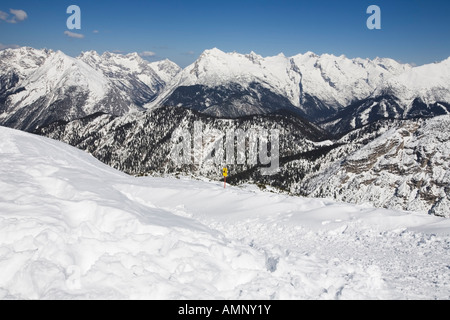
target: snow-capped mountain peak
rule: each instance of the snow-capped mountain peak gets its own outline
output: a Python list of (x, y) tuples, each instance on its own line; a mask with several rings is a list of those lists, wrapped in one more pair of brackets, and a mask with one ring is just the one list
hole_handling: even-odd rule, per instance
[[(85, 91), (89, 92), (89, 97), (90, 103), (94, 103), (104, 97), (109, 87), (108, 81), (103, 76), (100, 72), (93, 70), (87, 64), (80, 60), (67, 56), (62, 51), (57, 51), (49, 57), (44, 64), (31, 75), (22, 85), (29, 90), (23, 91), (23, 95), (16, 95), (12, 102), (21, 102), (27, 105), (32, 103), (40, 97), (45, 95), (49, 91), (53, 93), (60, 90), (71, 90), (72, 87), (78, 87)], [(50, 100), (47, 104), (50, 104), (54, 101)], [(41, 80), (46, 78), (46, 82)]]
[[(219, 49), (216, 47), (213, 48), (204, 50), (200, 56), (200, 58), (204, 56), (210, 55), (217, 56), (222, 56), (228, 54), (223, 51)], [(231, 54), (233, 53), (228, 53)]]
[[(161, 63), (158, 68), (153, 68), (159, 64), (153, 65), (136, 54), (132, 54), (127, 56), (113, 53), (105, 53), (101, 55), (95, 51), (82, 52), (77, 58), (70, 57), (60, 51), (40, 50), (29, 48), (20, 48), (1, 51), (0, 56), (1, 71), (0, 76), (0, 124), (31, 131), (52, 121), (76, 119), (97, 112), (105, 112), (117, 115), (122, 115), (128, 112), (140, 110), (144, 104), (154, 99), (165, 86), (167, 81), (178, 72), (176, 65), (167, 61)], [(164, 66), (169, 66), (169, 70), (164, 70)]]
[(88, 54), (84, 53), (79, 58), (87, 63), (92, 67), (103, 72), (108, 77), (123, 80), (132, 77), (129, 81), (134, 82), (139, 81), (146, 85), (153, 93), (158, 92), (165, 86), (167, 82), (171, 80), (181, 69), (174, 63), (167, 59), (162, 61), (154, 62), (150, 62), (144, 59), (137, 53), (130, 53), (126, 55), (108, 52), (103, 53), (101, 56), (94, 52)]
[(441, 102), (442, 101), (446, 102), (450, 101), (450, 92), (449, 88), (450, 80), (450, 58), (437, 63), (428, 64), (411, 68), (405, 72), (389, 79), (387, 85), (400, 100), (406, 101), (410, 101), (416, 98), (420, 98), (427, 103)]
[(89, 65), (78, 59), (70, 57), (60, 51), (42, 52), (38, 68), (30, 68), (27, 76), (17, 82), (3, 93), (3, 103), (0, 108), (6, 111), (1, 113), (0, 120), (5, 125), (26, 130), (34, 130), (41, 125), (58, 120), (67, 120), (90, 114), (100, 110), (113, 110), (103, 104), (112, 87), (111, 83), (99, 71), (92, 69)]
[(2, 73), (12, 72), (18, 75), (22, 79), (29, 75), (43, 64), (48, 57), (55, 53), (51, 50), (45, 49), (40, 50), (29, 47), (21, 47), (16, 49), (7, 49), (0, 51), (0, 68), (2, 71)]
[[(180, 94), (176, 93), (176, 99), (172, 96), (178, 88), (200, 86), (211, 89), (218, 88), (239, 88), (247, 92), (252, 86), (257, 85), (261, 88), (281, 97), (287, 98), (290, 105), (299, 109), (310, 119), (328, 116), (349, 105), (354, 101), (364, 99), (370, 96), (376, 89), (385, 85), (386, 80), (403, 73), (411, 68), (411, 66), (398, 63), (390, 59), (350, 59), (343, 55), (338, 57), (330, 54), (317, 55), (311, 51), (291, 57), (286, 57), (283, 53), (270, 57), (263, 57), (253, 52), (244, 55), (236, 52), (226, 53), (217, 48), (212, 48), (203, 52), (195, 62), (186, 68), (175, 77), (162, 95), (148, 106), (153, 107), (166, 103), (172, 103), (176, 105), (186, 105), (179, 99), (187, 93)], [(248, 109), (249, 112), (259, 112), (253, 107)], [(199, 97), (197, 91), (194, 96)], [(205, 101), (211, 98), (204, 97)], [(213, 113), (217, 113), (217, 107)], [(262, 96), (260, 91), (257, 95)]]
[(81, 53), (77, 58), (89, 64), (92, 64), (87, 62), (97, 63), (101, 59), (101, 55), (98, 52), (94, 50), (89, 50), (91, 51), (86, 51)]
[(158, 61), (154, 62), (150, 62), (149, 65), (164, 82), (166, 84), (167, 84), (179, 73), (180, 73), (182, 69), (175, 63), (168, 59)]
[(132, 53), (128, 53), (126, 56), (126, 57), (136, 59), (142, 59), (140, 55), (136, 52), (130, 52)]
[(298, 94), (299, 89), (298, 84), (300, 78), (298, 74), (292, 73), (290, 60), (282, 55), (265, 58), (253, 52), (247, 55), (234, 52), (232, 53), (226, 53), (214, 47), (213, 49), (205, 50), (194, 63), (190, 65), (178, 74), (168, 86), (166, 91), (154, 102), (149, 105), (149, 107), (157, 106), (162, 103), (179, 87), (187, 87), (199, 85), (209, 88), (237, 86), (244, 89), (249, 88), (252, 84), (257, 83), (279, 95), (286, 97), (294, 103), (297, 103), (295, 97), (295, 91)]
[[(333, 105), (338, 109), (349, 105), (352, 101), (363, 99), (369, 96), (376, 88), (384, 85), (385, 80), (395, 75), (400, 74), (409, 68), (409, 66), (397, 63), (392, 60), (376, 59), (377, 60), (361, 59), (350, 59), (342, 55), (338, 57), (330, 54), (324, 54), (320, 56), (313, 53), (305, 53), (307, 54), (294, 56), (293, 59), (303, 74), (302, 81), (303, 90), (309, 94), (328, 104)], [(383, 64), (388, 64), (387, 69)]]

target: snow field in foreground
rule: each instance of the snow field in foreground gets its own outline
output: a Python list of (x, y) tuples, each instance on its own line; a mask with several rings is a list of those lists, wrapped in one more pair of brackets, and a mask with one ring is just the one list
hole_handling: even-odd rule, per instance
[(85, 153), (58, 142), (0, 127), (0, 299), (87, 299), (339, 299), (450, 299), (450, 220), (425, 215), (338, 203), (322, 199), (304, 199), (258, 191), (251, 187), (223, 189), (223, 184), (184, 179), (162, 178), (133, 178), (107, 167)]

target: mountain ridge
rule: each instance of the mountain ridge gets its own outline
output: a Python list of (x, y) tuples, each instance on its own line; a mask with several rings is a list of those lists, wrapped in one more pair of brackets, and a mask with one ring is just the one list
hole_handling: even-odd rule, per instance
[[(391, 59), (349, 59), (344, 56), (337, 57), (332, 55), (326, 54), (319, 56), (311, 52), (288, 57), (283, 54), (270, 57), (263, 57), (253, 52), (249, 54), (227, 53), (215, 48), (203, 52), (195, 62), (184, 69), (175, 77), (165, 90), (155, 101), (150, 103), (147, 107), (152, 108), (169, 103), (169, 105), (183, 105), (183, 100), (175, 100), (170, 97), (179, 87), (186, 87), (201, 85), (212, 89), (233, 86), (248, 87), (253, 83), (257, 83), (277, 95), (288, 99), (292, 106), (299, 108), (308, 119), (313, 122), (319, 118), (314, 107), (322, 108), (324, 113), (333, 113), (344, 108), (352, 101), (365, 98), (371, 95), (375, 90), (386, 78), (400, 74), (413, 67), (409, 65), (403, 65)], [(205, 102), (209, 96), (202, 97)], [(253, 111), (258, 114), (258, 109)]]
[(0, 124), (27, 131), (33, 131), (54, 121), (61, 120), (73, 120), (97, 112), (103, 112), (118, 115), (144, 110), (143, 105), (153, 99), (166, 84), (167, 79), (179, 71), (178, 67), (173, 63), (167, 60), (155, 63), (151, 63), (133, 55), (121, 55), (105, 53), (102, 58), (94, 50), (83, 54), (76, 58), (70, 57), (59, 51), (41, 50), (25, 47), (17, 49), (7, 49), (0, 52), (0, 64), (5, 67), (0, 74)]
[[(331, 132), (341, 133), (345, 129), (354, 129), (369, 122), (360, 119), (362, 114), (375, 114), (369, 121), (375, 121), (383, 117), (408, 118), (412, 115), (432, 116), (450, 113), (450, 93), (450, 58), (440, 62), (416, 67), (387, 58), (363, 59), (327, 54), (317, 55), (312, 52), (287, 57), (283, 54), (265, 58), (252, 51), (248, 54), (226, 53), (216, 48), (205, 50), (194, 63), (182, 69), (169, 60), (150, 62), (140, 57), (138, 53), (120, 54), (105, 52), (101, 55), (94, 51), (85, 51), (75, 58), (69, 57), (60, 51), (43, 50), (24, 47), (16, 49), (7, 49), (0, 52), (0, 63), (3, 67), (0, 76), (0, 124), (30, 131), (55, 119), (73, 120), (99, 111), (118, 115), (166, 106), (180, 106), (197, 110), (209, 115), (231, 117), (271, 113), (282, 110), (298, 110), (299, 115), (316, 124), (322, 125)], [(388, 91), (392, 98), (382, 104), (360, 105), (348, 119), (334, 127), (335, 118), (345, 118), (349, 108), (369, 99), (374, 102), (383, 98)], [(37, 118), (43, 105), (52, 117), (24, 124), (19, 123), (20, 118)], [(52, 78), (59, 60), (63, 60), (60, 69), (67, 69), (59, 75), (59, 82), (52, 82)], [(72, 90), (72, 100), (77, 100), (76, 107), (65, 101), (65, 91)], [(44, 64), (49, 59), (57, 59), (46, 70)], [(34, 108), (33, 112), (20, 111), (23, 107)], [(40, 83), (45, 83), (40, 89), (35, 86)]]

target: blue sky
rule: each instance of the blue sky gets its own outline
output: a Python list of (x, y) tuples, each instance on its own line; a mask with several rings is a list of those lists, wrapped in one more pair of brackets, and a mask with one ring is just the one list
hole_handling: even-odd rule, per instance
[[(167, 0), (163, 1), (143, 0), (114, 1), (94, 0), (49, 1), (44, 0), (1, 0), (0, 5), (0, 49), (11, 46), (28, 46), (60, 50), (75, 57), (82, 51), (95, 50), (101, 53), (105, 51), (128, 53), (132, 52), (147, 53), (147, 59), (152, 60), (168, 58), (184, 67), (192, 62), (206, 49), (216, 47), (226, 52), (234, 51), (245, 53), (253, 51), (264, 56), (275, 55), (282, 52), (287, 56), (312, 51), (318, 54), (327, 53), (365, 58), (388, 57), (401, 61), (419, 65), (442, 60), (450, 56), (450, 0), (331, 0), (327, 1), (275, 0), (233, 0), (221, 1), (187, 0), (181, 1)], [(381, 10), (381, 30), (369, 30), (366, 26), (368, 5), (377, 4)], [(68, 30), (66, 24), (69, 15), (65, 10), (72, 4), (81, 7), (81, 30)], [(74, 38), (67, 35), (66, 31), (80, 33), (84, 38)], [(16, 12), (10, 9), (21, 10), (26, 13), (26, 18)]]

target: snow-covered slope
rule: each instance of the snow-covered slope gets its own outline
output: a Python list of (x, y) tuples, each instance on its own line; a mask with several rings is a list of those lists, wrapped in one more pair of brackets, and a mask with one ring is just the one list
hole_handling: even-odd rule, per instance
[(330, 201), (298, 198), (233, 187), (223, 189), (223, 184), (179, 179), (135, 178), (120, 173), (100, 163), (89, 155), (59, 142), (9, 129), (0, 128), (0, 177), (0, 299), (9, 299), (251, 299), (448, 299), (450, 280), (449, 258), (450, 220), (419, 214), (334, 203)]

